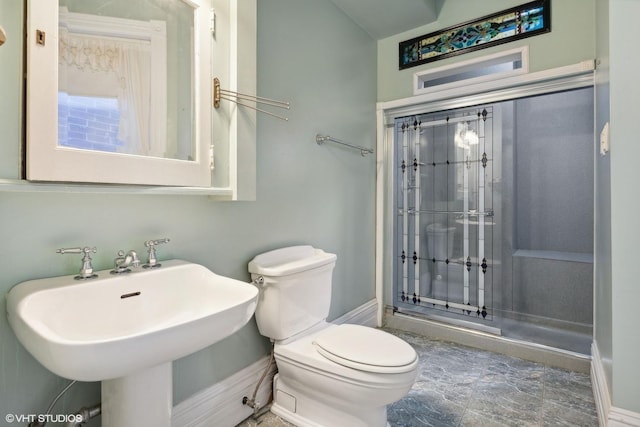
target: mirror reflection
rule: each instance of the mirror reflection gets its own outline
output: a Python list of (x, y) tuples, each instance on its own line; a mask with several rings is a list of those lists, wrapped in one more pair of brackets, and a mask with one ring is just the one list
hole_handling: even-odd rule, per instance
[(182, 160), (194, 160), (196, 156), (195, 135), (193, 47), (194, 41), (194, 8), (184, 0), (148, 0), (133, 2), (126, 0), (59, 0), (58, 145), (68, 148)]

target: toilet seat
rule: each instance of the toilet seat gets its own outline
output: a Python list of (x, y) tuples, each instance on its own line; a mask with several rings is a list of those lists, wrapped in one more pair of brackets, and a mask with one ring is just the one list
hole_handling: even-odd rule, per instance
[[(323, 328), (286, 343), (276, 342), (274, 348), (274, 355), (280, 371), (284, 364), (321, 377), (340, 379), (340, 382), (363, 384), (380, 390), (404, 384), (410, 378), (415, 379), (418, 363), (418, 356), (413, 348), (399, 339), (406, 347), (396, 342), (393, 335), (369, 327), (352, 325), (342, 328), (343, 325), (325, 324)], [(353, 353), (348, 358), (346, 348), (356, 352), (352, 345), (343, 346), (341, 350), (331, 347), (330, 341), (337, 337), (346, 341), (369, 341), (368, 345), (360, 346), (367, 348), (368, 357), (361, 354)], [(318, 340), (333, 351), (322, 350), (318, 344)], [(386, 359), (373, 359), (378, 354)], [(395, 354), (405, 355), (396, 359)], [(330, 331), (340, 328), (335, 334)], [(377, 338), (370, 339), (374, 333)], [(370, 338), (357, 338), (361, 336)], [(324, 340), (322, 336), (329, 339)]]
[(359, 325), (343, 324), (328, 329), (317, 335), (313, 341), (314, 346), (319, 354), (331, 361), (346, 367), (366, 372), (390, 374), (397, 373), (403, 373), (414, 368), (417, 358), (415, 350), (408, 344), (402, 340), (386, 332), (376, 329)]

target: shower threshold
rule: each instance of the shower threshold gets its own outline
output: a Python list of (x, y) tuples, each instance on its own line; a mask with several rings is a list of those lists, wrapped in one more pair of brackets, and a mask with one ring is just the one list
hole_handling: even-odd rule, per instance
[(390, 308), (386, 308), (383, 323), (385, 327), (401, 330), (432, 338), (439, 339), (524, 359), (565, 369), (588, 373), (590, 369), (591, 358), (590, 353), (591, 338), (583, 334), (566, 332), (571, 335), (580, 335), (580, 351), (569, 350), (554, 346), (522, 339), (516, 334), (512, 336), (507, 335), (505, 328), (501, 328), (502, 335), (469, 328), (465, 325), (453, 325), (448, 317), (437, 321), (433, 317), (428, 318), (422, 313), (418, 315), (395, 312)]
[(435, 314), (424, 313), (407, 310), (401, 310), (396, 313), (403, 313), (406, 315), (444, 323), (474, 330), (480, 331), (499, 336), (502, 336), (502, 330), (498, 327), (496, 327), (465, 320), (442, 316)]
[(542, 324), (531, 323), (519, 320), (507, 318), (502, 318), (498, 320), (503, 332), (503, 336), (517, 340), (529, 341), (550, 347), (561, 349), (588, 356), (591, 354), (592, 332), (584, 332), (574, 331)]

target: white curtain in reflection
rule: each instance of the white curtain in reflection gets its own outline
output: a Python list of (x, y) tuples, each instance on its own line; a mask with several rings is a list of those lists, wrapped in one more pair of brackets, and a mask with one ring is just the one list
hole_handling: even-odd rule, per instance
[(61, 27), (59, 37), (59, 67), (74, 67), (80, 70), (97, 72), (96, 71), (116, 72), (119, 67), (119, 52), (121, 43), (112, 39), (80, 35), (69, 33), (66, 28)]
[[(164, 153), (165, 147), (157, 147), (152, 151), (150, 137), (151, 67), (151, 48), (149, 42), (137, 41), (126, 41), (119, 38), (99, 37), (70, 33), (61, 27), (59, 41), (59, 67), (72, 67), (87, 73), (96, 72), (114, 72), (118, 81), (117, 96), (120, 115), (118, 138), (125, 143), (117, 151), (128, 154), (147, 155), (158, 155), (151, 152)], [(82, 93), (77, 93), (72, 89), (73, 81), (68, 81), (67, 93), (78, 95), (85, 95)]]
[(148, 155), (151, 151), (149, 136), (150, 93), (150, 79), (151, 73), (149, 48), (141, 45), (123, 45), (120, 49), (120, 65), (119, 69), (120, 91), (118, 98), (120, 113), (119, 131), (118, 135), (119, 139), (126, 142), (121, 152), (131, 154)]

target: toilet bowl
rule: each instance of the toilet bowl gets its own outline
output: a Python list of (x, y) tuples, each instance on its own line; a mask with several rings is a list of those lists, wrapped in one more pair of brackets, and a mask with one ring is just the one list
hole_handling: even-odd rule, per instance
[(336, 325), (325, 321), (330, 305), (331, 277), (337, 256), (309, 246), (297, 246), (269, 252), (256, 257), (249, 263), (249, 270), (260, 291), (256, 319), (261, 334), (271, 338), (274, 343), (274, 352), (278, 373), (274, 379), (272, 412), (298, 426), (383, 427), (387, 425), (386, 406), (406, 395), (417, 377), (418, 358), (414, 349), (401, 339), (380, 330), (364, 326), (347, 324)]
[[(358, 325), (329, 325), (325, 328), (284, 345), (275, 344), (275, 357), (279, 372), (274, 384), (274, 401), (271, 411), (299, 426), (386, 426), (386, 405), (404, 397), (415, 381), (418, 361), (414, 350), (407, 344), (394, 336), (372, 328)], [(365, 349), (371, 352), (369, 358), (357, 352)], [(341, 340), (351, 341), (355, 346), (342, 346)], [(377, 336), (369, 335), (370, 331), (381, 334)], [(343, 357), (331, 352), (344, 352)], [(359, 342), (366, 342), (365, 346), (358, 346)], [(349, 358), (345, 357), (351, 351)]]
[(439, 223), (433, 223), (426, 226), (428, 257), (436, 261), (436, 267), (440, 267), (445, 264), (446, 260), (451, 258), (453, 253), (454, 238), (455, 232), (455, 227), (447, 227)]

